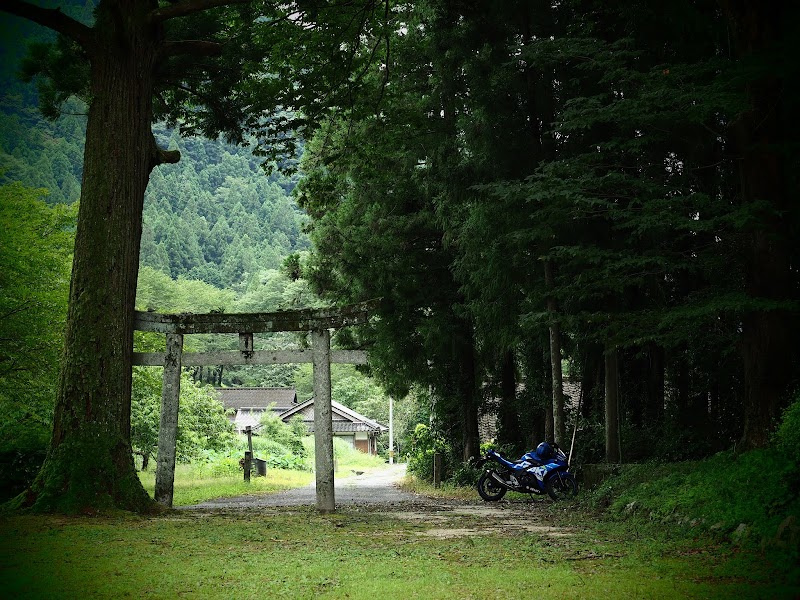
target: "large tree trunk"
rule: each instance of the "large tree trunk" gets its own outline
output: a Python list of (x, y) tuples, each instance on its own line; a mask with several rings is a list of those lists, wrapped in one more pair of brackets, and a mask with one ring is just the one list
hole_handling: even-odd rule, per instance
[(138, 270), (144, 193), (150, 173), (160, 157), (151, 132), (153, 71), (156, 58), (158, 27), (136, 20), (135, 14), (145, 15), (139, 2), (121, 0), (117, 5), (98, 12), (94, 41), (91, 51), (91, 102), (88, 118), (81, 199), (76, 236), (67, 325), (51, 445), (41, 472), (24, 499), (34, 510), (75, 512), (110, 507), (139, 511), (148, 509), (152, 502), (140, 484), (135, 471), (130, 440), (131, 374), (134, 305)]
[(662, 420), (664, 411), (665, 393), (665, 360), (663, 348), (651, 341), (647, 347), (647, 358), (648, 362), (647, 381), (647, 404), (645, 408), (646, 424), (652, 427), (658, 425)]
[(520, 445), (524, 442), (516, 396), (516, 365), (513, 351), (509, 350), (503, 353), (501, 369), (501, 394), (499, 410), (499, 432), (498, 441), (502, 444)]
[(548, 395), (544, 402), (544, 439), (541, 441), (549, 441), (553, 440), (555, 436), (554, 431), (554, 425), (553, 404), (552, 399), (553, 395), (553, 391), (552, 371), (550, 359), (550, 352), (542, 350), (541, 360), (543, 364), (543, 368), (546, 374), (545, 379), (547, 386)]
[(552, 292), (555, 286), (554, 279), (553, 266), (551, 261), (544, 261), (546, 287), (548, 291), (547, 303), (547, 310), (550, 320), (549, 326), (550, 358), (552, 381), (553, 440), (562, 447), (566, 442), (566, 431), (564, 409), (563, 378), (561, 360), (561, 332), (559, 324), (556, 319), (557, 311), (556, 301), (552, 296)]
[[(750, 110), (742, 114), (734, 125), (734, 145), (738, 156), (742, 202), (757, 207), (758, 221), (750, 230), (746, 261), (747, 291), (750, 297), (769, 301), (784, 302), (792, 300), (792, 270), (790, 258), (795, 241), (790, 235), (790, 223), (796, 210), (789, 200), (785, 164), (783, 99), (786, 93), (780, 76), (766, 73), (746, 85)], [(761, 310), (751, 311), (743, 320), (742, 352), (745, 383), (743, 447), (748, 448), (766, 446), (782, 405), (787, 399), (787, 387), (791, 376), (792, 338), (796, 322), (786, 310)], [(762, 64), (771, 59), (763, 53), (777, 50), (783, 34), (782, 30), (793, 17), (790, 3), (749, 0), (721, 0), (727, 16), (736, 52), (741, 59), (761, 55)]]
[(479, 399), (476, 381), (476, 374), (473, 342), (471, 332), (467, 337), (469, 343), (463, 345), (460, 365), (462, 373), (461, 380), (463, 404), (461, 412), (462, 424), (463, 460), (468, 461), (474, 457), (478, 457), (480, 453), (479, 421), (478, 417)]
[(617, 348), (609, 348), (605, 354), (605, 432), (606, 462), (613, 463), (619, 463), (621, 459), (619, 417), (619, 381), (618, 352)]

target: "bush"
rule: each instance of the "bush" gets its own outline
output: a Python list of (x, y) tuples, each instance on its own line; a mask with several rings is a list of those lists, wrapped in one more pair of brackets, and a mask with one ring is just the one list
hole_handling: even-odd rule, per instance
[[(184, 370), (181, 375), (181, 387), (176, 450), (178, 462), (186, 463), (202, 459), (208, 451), (226, 451), (234, 442), (232, 426), (212, 387), (196, 383)], [(144, 367), (137, 367), (133, 369), (131, 409), (131, 441), (134, 452), (143, 456), (154, 457), (157, 453), (160, 418), (162, 381), (160, 372)]]
[(241, 473), (241, 469), (238, 458), (234, 456), (219, 456), (218, 458), (209, 464), (207, 469), (199, 468), (198, 472), (211, 477), (218, 477), (237, 476)]
[(474, 464), (466, 463), (462, 463), (453, 473), (448, 481), (458, 487), (473, 487), (477, 485), (478, 480), (483, 472), (483, 470), (475, 467)]
[(784, 411), (782, 421), (775, 434), (774, 438), (774, 442), (777, 449), (786, 455), (786, 457), (796, 465), (800, 465), (800, 394), (794, 402)]
[(442, 480), (447, 479), (447, 474), (452, 472), (451, 464), (451, 449), (444, 439), (436, 434), (427, 426), (423, 424), (418, 424), (412, 437), (408, 463), (408, 472), (418, 477), (429, 481), (433, 481), (433, 472), (434, 454), (438, 452), (442, 455), (443, 471)]
[(282, 421), (277, 415), (270, 411), (265, 411), (261, 418), (258, 438), (270, 440), (281, 445), (292, 453), (300, 458), (306, 457), (306, 451), (302, 441), (304, 437), (308, 435), (308, 431), (300, 416), (296, 416), (288, 424)]
[(755, 542), (774, 538), (779, 527), (790, 515), (800, 515), (800, 502), (788, 475), (796, 469), (796, 464), (774, 448), (751, 451), (738, 455), (731, 451), (723, 452), (703, 460), (677, 463), (647, 463), (623, 466), (619, 474), (606, 480), (599, 487), (583, 495), (583, 501), (595, 508), (606, 508), (612, 515), (627, 518), (637, 514), (655, 522), (685, 526), (695, 526), (729, 535), (743, 523), (751, 534), (751, 540)]
[[(278, 441), (260, 435), (252, 437), (253, 457), (266, 460), (268, 467), (306, 471), (310, 470), (308, 463), (306, 451), (304, 447), (299, 452)], [(237, 450), (237, 461), (243, 456), (248, 447), (246, 437), (241, 435)], [(297, 441), (302, 447), (302, 439)]]

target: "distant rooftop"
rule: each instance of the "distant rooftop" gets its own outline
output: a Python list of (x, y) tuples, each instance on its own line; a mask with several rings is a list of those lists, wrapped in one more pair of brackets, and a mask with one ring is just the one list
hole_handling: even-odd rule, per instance
[(283, 388), (241, 387), (239, 388), (216, 388), (225, 409), (234, 409), (238, 411), (243, 408), (261, 408), (265, 409), (272, 405), (276, 408), (282, 408), (281, 412), (288, 410), (297, 404), (297, 396), (295, 388)]

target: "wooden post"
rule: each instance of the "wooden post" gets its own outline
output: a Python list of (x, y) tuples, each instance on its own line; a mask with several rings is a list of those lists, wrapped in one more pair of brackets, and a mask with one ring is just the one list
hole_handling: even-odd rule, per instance
[(244, 470), (244, 481), (248, 483), (250, 482), (251, 476), (252, 452), (250, 451), (245, 452), (244, 465), (243, 464)]
[(324, 513), (332, 513), (335, 509), (334, 480), (334, 465), (332, 419), (330, 363), (330, 332), (326, 329), (311, 331), (312, 345), (314, 401), (315, 458), (316, 476), (316, 505), (319, 512)]
[(154, 496), (156, 501), (170, 508), (173, 502), (174, 480), (180, 389), (181, 367), (181, 358), (183, 343), (183, 334), (168, 334), (166, 340), (166, 351), (162, 384), (162, 399), (160, 421), (155, 488)]
[(246, 426), (246, 432), (248, 443), (248, 449), (252, 457), (253, 452), (252, 441), (252, 426)]
[(438, 452), (435, 452), (434, 455), (433, 471), (434, 485), (435, 488), (441, 488), (442, 470), (443, 461), (442, 458), (442, 454)]

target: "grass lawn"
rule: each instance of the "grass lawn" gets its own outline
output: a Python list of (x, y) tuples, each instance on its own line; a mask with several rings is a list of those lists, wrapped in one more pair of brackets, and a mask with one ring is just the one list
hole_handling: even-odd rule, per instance
[[(256, 477), (254, 467), (250, 483), (244, 483), (241, 470), (228, 476), (213, 476), (202, 466), (188, 464), (177, 464), (175, 472), (173, 506), (184, 506), (196, 504), (210, 499), (254, 494), (269, 493), (306, 486), (315, 480), (312, 472), (291, 470), (269, 467), (267, 473), (267, 477)], [(368, 455), (354, 449), (341, 440), (335, 439), (334, 444), (337, 468), (336, 478), (340, 479), (352, 476), (354, 471), (367, 471), (384, 466), (384, 461), (380, 457)], [(155, 464), (147, 471), (139, 472), (139, 479), (152, 498), (155, 485)], [(309, 436), (303, 440), (308, 455), (307, 460), (309, 465), (314, 465), (314, 439)]]
[[(176, 465), (173, 501), (173, 506), (183, 506), (195, 504), (215, 498), (239, 496), (243, 495), (273, 492), (305, 486), (313, 482), (314, 474), (307, 472), (270, 468), (267, 477), (251, 477), (250, 483), (244, 483), (242, 475), (223, 477), (200, 476), (191, 465)], [(139, 472), (139, 477), (148, 493), (153, 497), (155, 482), (155, 473), (151, 471)]]
[(407, 507), (390, 512), (353, 507), (340, 508), (335, 515), (321, 516), (310, 508), (217, 512), (171, 512), (157, 517), (100, 517), (8, 516), (0, 518), (0, 597), (7, 598), (382, 598), (558, 598), (795, 598), (800, 591), (777, 578), (767, 559), (702, 539), (673, 538), (667, 529), (634, 530), (618, 523), (600, 522), (543, 501), (531, 504)]

